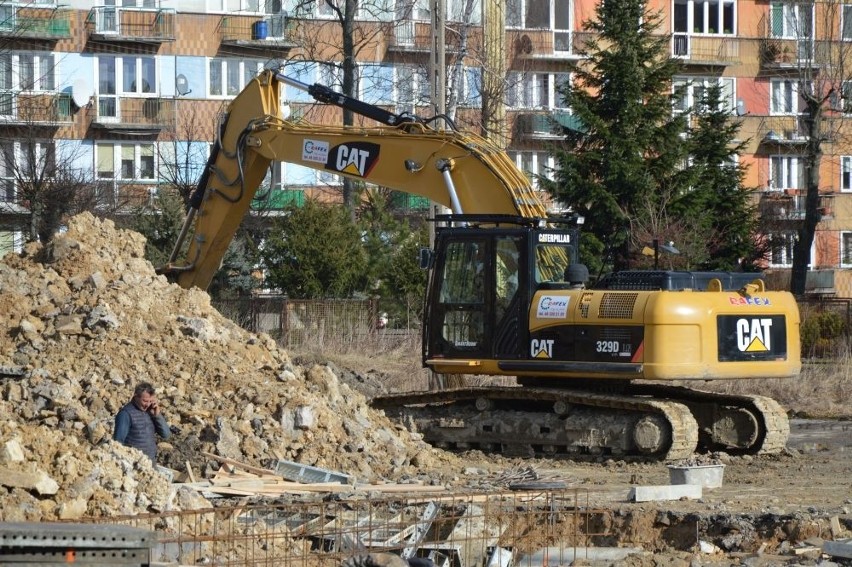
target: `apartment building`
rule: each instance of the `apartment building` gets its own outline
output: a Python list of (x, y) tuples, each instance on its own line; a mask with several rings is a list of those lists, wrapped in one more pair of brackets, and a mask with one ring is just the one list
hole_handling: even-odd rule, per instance
[[(22, 196), (22, 173), (35, 160), (89, 184), (100, 206), (125, 210), (152, 197), (163, 184), (193, 182), (203, 166), (220, 117), (227, 104), (260, 69), (274, 67), (303, 82), (340, 86), (340, 71), (331, 63), (341, 59), (339, 32), (332, 9), (322, 0), (297, 11), (295, 0), (106, 0), (97, 4), (79, 1), (33, 0), (0, 4), (0, 250), (19, 248), (28, 210)], [(761, 214), (773, 221), (771, 271), (782, 274), (791, 267), (796, 225), (803, 220), (805, 161), (808, 139), (803, 118), (804, 102), (798, 92), (802, 70), (820, 68), (852, 42), (852, 4), (784, 2), (758, 0), (653, 0), (649, 7), (663, 15), (662, 33), (671, 34), (671, 55), (683, 60), (683, 75), (677, 79), (691, 86), (681, 108), (687, 108), (705, 85), (722, 84), (733, 119), (741, 119), (748, 187), (754, 187)], [(552, 121), (571, 127), (575, 122), (556, 90), (582, 60), (578, 53), (587, 36), (582, 23), (594, 16), (595, 0), (446, 0), (447, 111), (458, 126), (480, 131), (484, 86), (497, 69), (501, 77), (499, 128), (489, 134), (504, 142), (520, 169), (543, 174), (554, 162), (546, 147), (557, 138)], [(356, 19), (359, 97), (399, 112), (431, 113), (432, 0), (363, 0)], [(833, 98), (820, 173), (820, 220), (813, 249), (808, 288), (813, 292), (852, 298), (852, 139), (844, 139), (848, 83)], [(302, 202), (307, 194), (329, 199), (338, 198), (339, 178), (292, 164), (275, 164), (268, 179), (273, 206)], [(284, 97), (292, 112), (316, 122), (340, 123), (340, 110), (315, 105), (306, 92), (288, 86)], [(400, 204), (415, 209), (427, 206), (424, 200), (405, 196)], [(489, 48), (496, 20), (499, 48)]]

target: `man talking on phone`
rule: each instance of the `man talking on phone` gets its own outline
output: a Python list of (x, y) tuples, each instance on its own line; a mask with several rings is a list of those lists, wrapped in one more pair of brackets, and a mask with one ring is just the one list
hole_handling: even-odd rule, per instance
[(129, 447), (133, 447), (141, 451), (151, 459), (152, 463), (156, 464), (157, 448), (157, 436), (167, 440), (170, 434), (170, 429), (159, 407), (154, 388), (149, 382), (142, 382), (135, 387), (133, 398), (116, 414), (113, 439)]

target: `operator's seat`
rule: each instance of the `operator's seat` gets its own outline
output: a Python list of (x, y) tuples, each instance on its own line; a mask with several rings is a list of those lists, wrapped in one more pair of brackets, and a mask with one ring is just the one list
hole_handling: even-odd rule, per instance
[(585, 287), (589, 279), (589, 269), (583, 264), (569, 264), (566, 268), (564, 274), (564, 279), (569, 285), (571, 289), (581, 289)]

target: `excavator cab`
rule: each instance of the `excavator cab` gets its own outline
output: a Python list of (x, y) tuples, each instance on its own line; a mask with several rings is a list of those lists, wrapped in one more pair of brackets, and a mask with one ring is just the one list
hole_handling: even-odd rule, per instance
[(542, 219), (494, 215), (448, 215), (437, 218), (448, 224), (437, 228), (431, 276), (427, 292), (428, 318), (424, 326), (424, 361), (435, 358), (460, 361), (507, 360), (527, 358), (529, 339), (529, 308), (534, 292), (539, 289), (567, 289), (577, 284), (565, 280), (566, 268), (576, 265), (579, 231), (575, 228), (555, 225)]

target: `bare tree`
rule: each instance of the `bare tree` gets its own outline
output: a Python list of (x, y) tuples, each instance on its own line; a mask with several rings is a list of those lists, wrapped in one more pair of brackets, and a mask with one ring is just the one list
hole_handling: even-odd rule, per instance
[[(763, 46), (763, 63), (767, 65), (777, 64), (792, 76), (801, 101), (796, 128), (804, 139), (802, 152), (804, 188), (804, 214), (796, 229), (790, 285), (790, 291), (797, 295), (804, 295), (812, 250), (818, 224), (822, 217), (820, 210), (820, 170), (823, 163), (825, 144), (841, 139), (843, 116), (852, 106), (852, 43), (846, 40), (852, 38), (851, 12), (841, 13), (848, 7), (838, 0), (824, 0), (820, 2), (794, 2), (772, 5)], [(769, 96), (777, 98), (781, 93), (771, 92)]]
[[(37, 114), (27, 118), (22, 109), (18, 107), (19, 119), (24, 113), (24, 120), (30, 122), (14, 129), (14, 136), (0, 142), (0, 165), (4, 198), (0, 200), (0, 215), (4, 220), (4, 228), (20, 233), (24, 242), (35, 241), (48, 242), (58, 230), (67, 217), (83, 211), (96, 209), (97, 199), (91, 173), (76, 166), (83, 152), (82, 145), (76, 142), (58, 142), (48, 136), (44, 126), (37, 122)], [(29, 111), (35, 110), (31, 105)]]

